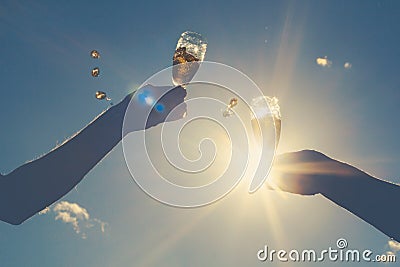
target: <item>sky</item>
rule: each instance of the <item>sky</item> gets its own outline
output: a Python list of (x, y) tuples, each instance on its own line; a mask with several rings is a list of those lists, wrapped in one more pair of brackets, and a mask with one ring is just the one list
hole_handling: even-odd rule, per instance
[[(307, 149), (315, 149), (360, 168), (377, 177), (397, 183), (400, 179), (399, 155), (400, 147), (398, 140), (400, 129), (397, 117), (400, 112), (399, 73), (400, 3), (394, 1), (232, 1), (228, 4), (221, 1), (119, 1), (115, 3), (102, 1), (82, 3), (78, 1), (1, 1), (0, 6), (0, 73), (2, 102), (0, 119), (1, 133), (0, 173), (6, 174), (28, 161), (41, 156), (85, 126), (109, 104), (95, 100), (94, 93), (99, 90), (104, 91), (116, 102), (155, 73), (169, 66), (178, 37), (184, 30), (200, 32), (208, 41), (206, 60), (227, 64), (247, 74), (265, 93), (279, 98), (282, 116), (282, 133), (278, 153)], [(387, 237), (366, 223), (320, 196), (308, 197), (278, 194), (264, 188), (249, 196), (238, 190), (212, 205), (196, 209), (182, 209), (166, 206), (147, 196), (133, 181), (125, 164), (120, 144), (93, 169), (77, 187), (47, 210), (16, 227), (0, 222), (0, 266), (226, 266), (281, 266), (279, 262), (263, 263), (257, 260), (255, 253), (265, 245), (277, 249), (324, 249), (335, 244), (337, 239), (345, 237), (352, 248), (370, 249), (377, 253), (386, 253), (390, 248)], [(101, 59), (96, 61), (88, 55), (93, 48), (101, 52)], [(101, 71), (100, 77), (94, 80), (89, 71), (97, 65)], [(396, 203), (387, 203), (388, 214), (395, 211)], [(317, 266), (340, 266), (325, 261)], [(300, 266), (318, 265), (295, 263)]]

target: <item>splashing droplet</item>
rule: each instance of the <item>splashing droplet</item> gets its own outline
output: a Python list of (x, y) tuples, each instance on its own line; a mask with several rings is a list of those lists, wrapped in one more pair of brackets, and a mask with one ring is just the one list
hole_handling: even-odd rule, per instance
[(91, 53), (90, 52), (92, 58), (96, 59), (100, 58), (100, 53), (96, 50), (92, 50)]
[(110, 99), (112, 98), (107, 97), (106, 93), (102, 91), (97, 91), (95, 94), (96, 99), (100, 100), (104, 100), (104, 99), (108, 101), (112, 100)]
[(237, 105), (238, 103), (238, 99), (236, 98), (232, 98), (230, 101), (229, 105), (227, 106), (231, 108)]
[(97, 67), (93, 69), (92, 69), (91, 73), (92, 77), (98, 77), (100, 73), (100, 71), (98, 67)]
[(95, 95), (96, 99), (101, 100), (105, 99), (107, 97), (105, 92), (99, 91), (97, 91)]
[(229, 117), (233, 115), (234, 113), (232, 109), (234, 107), (238, 104), (238, 99), (236, 98), (232, 98), (229, 103), (226, 109), (227, 110), (224, 110), (222, 115), (225, 117)]

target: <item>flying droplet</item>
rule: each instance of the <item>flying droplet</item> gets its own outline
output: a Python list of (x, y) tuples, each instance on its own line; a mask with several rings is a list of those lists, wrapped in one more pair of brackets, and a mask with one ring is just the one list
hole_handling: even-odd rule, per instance
[(238, 102), (237, 98), (232, 98), (230, 101), (229, 105), (227, 105), (231, 108), (237, 105), (238, 103)]
[(228, 107), (224, 110), (222, 115), (225, 117), (229, 117), (233, 115), (234, 113), (232, 109), (234, 107), (238, 104), (238, 99), (236, 98), (232, 98), (227, 106)]
[(107, 97), (105, 92), (99, 91), (97, 91), (95, 95), (96, 99), (101, 100), (105, 99)]
[(98, 77), (100, 73), (100, 71), (98, 67), (94, 67), (96, 68), (92, 69), (91, 73), (92, 77)]
[(98, 90), (95, 94), (96, 99), (100, 100), (104, 100), (105, 98), (105, 100), (110, 101), (111, 99), (112, 98), (108, 98), (105, 92), (99, 91)]
[(91, 57), (95, 59), (101, 58), (100, 57), (100, 53), (96, 50), (92, 50), (91, 53)]
[(350, 62), (346, 62), (344, 65), (344, 68), (347, 69), (351, 69), (352, 68), (352, 64)]
[(229, 109), (224, 110), (222, 115), (224, 116), (222, 117), (229, 117), (233, 115), (234, 114), (232, 109), (228, 108)]

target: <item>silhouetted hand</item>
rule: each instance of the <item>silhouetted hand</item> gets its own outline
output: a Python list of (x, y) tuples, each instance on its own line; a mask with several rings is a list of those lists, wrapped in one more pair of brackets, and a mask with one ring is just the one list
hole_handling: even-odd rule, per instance
[(273, 167), (271, 177), (272, 183), (279, 187), (281, 190), (292, 193), (304, 195), (310, 195), (327, 192), (328, 189), (335, 184), (338, 184), (349, 180), (360, 179), (367, 176), (367, 174), (354, 167), (330, 158), (319, 152), (312, 150), (304, 150), (301, 151), (283, 154), (276, 157)]
[(400, 231), (398, 227), (398, 222), (400, 219), (400, 214), (396, 211), (388, 212), (387, 208), (388, 204), (396, 203), (400, 197), (400, 187), (396, 184), (376, 178), (350, 165), (330, 158), (319, 152), (310, 150), (298, 151), (300, 152), (289, 153), (277, 156), (271, 175), (271, 189), (279, 188), (284, 191), (297, 194), (306, 195), (320, 194), (362, 219), (390, 237), (400, 241)]
[(164, 122), (177, 120), (182, 118), (186, 112), (186, 105), (184, 102), (186, 95), (186, 90), (180, 86), (175, 87), (171, 86), (160, 86), (146, 85), (127, 96), (122, 102), (127, 107), (126, 111), (129, 121), (125, 120), (125, 133), (149, 128)]
[[(187, 92), (181, 87), (158, 87), (147, 85), (137, 91), (127, 96), (119, 103), (104, 112), (69, 140), (38, 159), (24, 164), (5, 176), (0, 176), (0, 220), (13, 224), (19, 224), (46, 207), (57, 201), (77, 185), (92, 168), (120, 142), (122, 137), (121, 131), (126, 134), (132, 131), (145, 129), (166, 121), (176, 120), (182, 118), (186, 109), (184, 101)], [(131, 116), (125, 125), (124, 118), (127, 114)], [(172, 111), (171, 116), (167, 115)]]

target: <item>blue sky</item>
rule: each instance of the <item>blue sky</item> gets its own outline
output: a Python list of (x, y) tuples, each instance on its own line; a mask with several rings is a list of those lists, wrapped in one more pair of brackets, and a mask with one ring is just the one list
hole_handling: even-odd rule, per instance
[[(276, 95), (280, 100), (283, 122), (279, 153), (307, 148), (316, 149), (361, 168), (375, 176), (395, 182), (400, 182), (399, 156), (400, 144), (398, 137), (400, 130), (397, 116), (400, 112), (400, 78), (398, 74), (400, 23), (400, 4), (396, 1), (233, 1), (226, 3), (215, 1), (149, 1), (138, 3), (123, 1), (117, 3), (68, 1), (58, 2), (3, 1), (0, 5), (0, 24), (1, 134), (0, 172), (7, 173), (27, 161), (42, 155), (83, 127), (108, 106), (95, 100), (93, 92), (100, 90), (108, 92), (115, 102), (156, 72), (170, 65), (173, 51), (180, 33), (188, 29), (202, 33), (209, 42), (206, 60), (221, 62), (243, 71), (269, 95)], [(0, 225), (0, 266), (220, 266), (226, 264), (238, 266), (257, 266), (255, 252), (265, 244), (278, 248), (311, 248), (322, 249), (333, 244), (340, 237), (345, 237), (353, 248), (370, 248), (378, 253), (386, 252), (388, 238), (357, 218), (320, 197), (280, 196), (264, 189), (238, 203), (235, 194), (206, 208), (185, 210), (164, 206), (145, 195), (132, 180), (124, 162), (120, 145), (62, 200), (81, 205), (90, 213), (92, 228), (81, 225), (81, 233), (76, 233), (71, 225), (56, 221), (54, 212), (32, 218), (21, 226)], [(326, 56), (333, 63), (329, 68), (318, 65), (315, 59)], [(102, 74), (99, 79), (92, 79), (90, 69), (99, 65)], [(92, 49), (98, 49), (102, 56), (97, 62), (88, 56)], [(107, 223), (104, 234), (95, 218)], [(388, 212), (396, 208), (394, 203), (389, 203)], [(353, 65), (350, 69), (343, 68), (346, 61)], [(81, 238), (84, 230), (87, 239)], [(322, 266), (337, 266), (326, 263)]]

